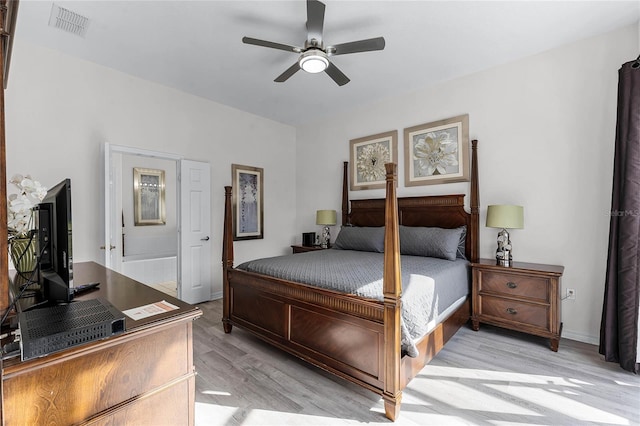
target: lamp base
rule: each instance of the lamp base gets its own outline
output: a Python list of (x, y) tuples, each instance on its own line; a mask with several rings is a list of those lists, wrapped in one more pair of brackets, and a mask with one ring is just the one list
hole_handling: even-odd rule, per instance
[(507, 267), (511, 266), (513, 261), (512, 254), (512, 247), (509, 234), (506, 229), (503, 228), (498, 234), (497, 241), (496, 260), (498, 265)]
[(513, 262), (512, 261), (511, 259), (501, 259), (497, 258), (496, 260), (496, 264), (505, 267), (511, 267)]
[(327, 248), (329, 247), (330, 237), (330, 230), (328, 226), (325, 226), (323, 230), (321, 242), (321, 248)]

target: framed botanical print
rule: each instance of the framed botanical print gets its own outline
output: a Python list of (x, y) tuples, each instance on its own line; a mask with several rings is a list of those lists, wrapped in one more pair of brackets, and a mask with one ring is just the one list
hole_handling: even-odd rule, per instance
[(424, 124), (404, 129), (405, 157), (405, 186), (413, 186), (465, 181), (469, 181), (469, 145), (468, 114)]
[(264, 239), (263, 222), (263, 169), (255, 167), (232, 164), (232, 199), (233, 221), (233, 240)]
[(392, 131), (351, 140), (350, 145), (350, 187), (351, 191), (360, 190), (384, 188), (386, 179), (385, 163), (392, 162), (397, 162), (397, 131)]
[(161, 170), (141, 168), (134, 168), (134, 226), (155, 225), (166, 225), (165, 191), (165, 171)]

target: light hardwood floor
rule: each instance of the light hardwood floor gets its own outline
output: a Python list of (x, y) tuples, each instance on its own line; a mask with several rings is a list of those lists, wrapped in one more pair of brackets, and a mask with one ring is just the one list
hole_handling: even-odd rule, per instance
[[(608, 425), (640, 425), (640, 378), (621, 369), (617, 364), (604, 362), (594, 346), (563, 339), (558, 354), (550, 351), (545, 339), (482, 325), (478, 333), (464, 326), (430, 364), (426, 366), (404, 391), (400, 417), (395, 423), (399, 425), (580, 425), (585, 424)], [(213, 301), (199, 305), (205, 315), (194, 322), (194, 353), (197, 372), (196, 385), (196, 425), (295, 425), (392, 424), (384, 416), (380, 397), (355, 385), (348, 383), (264, 343), (237, 327), (226, 336), (221, 328), (222, 301)]]

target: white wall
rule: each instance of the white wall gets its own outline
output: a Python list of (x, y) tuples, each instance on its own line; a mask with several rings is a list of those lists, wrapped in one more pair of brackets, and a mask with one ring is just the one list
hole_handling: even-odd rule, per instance
[[(133, 155), (122, 155), (122, 206), (124, 229), (123, 229), (125, 245), (124, 252), (124, 261), (134, 260), (176, 256), (178, 251), (177, 236), (177, 211), (176, 206), (177, 184), (176, 161)], [(160, 170), (165, 171), (165, 196), (166, 218), (165, 225), (135, 225), (134, 216), (134, 179), (133, 172), (134, 168), (140, 168)]]
[[(484, 227), (487, 204), (519, 204), (525, 207), (525, 229), (511, 231), (515, 260), (564, 265), (563, 289), (574, 288), (577, 294), (576, 301), (566, 301), (562, 303), (563, 336), (593, 343), (598, 341), (607, 254), (616, 114), (617, 72), (622, 63), (634, 59), (638, 53), (638, 25), (633, 25), (611, 33), (563, 47), (422, 90), (383, 100), (378, 103), (298, 129), (298, 167), (297, 226), (298, 233), (314, 229), (314, 211), (319, 208), (340, 210), (341, 162), (349, 159), (349, 140), (395, 129), (399, 130), (399, 196), (467, 192), (468, 184), (453, 184), (404, 188), (403, 128), (467, 113), (470, 118), (470, 137), (479, 140), (479, 171), (481, 214), (481, 257), (494, 257), (497, 230)], [(384, 196), (384, 190), (352, 191), (351, 198), (375, 198)]]
[(212, 270), (215, 294), (221, 291), (221, 238), (223, 214), (224, 185), (231, 185), (231, 163), (237, 163), (264, 168), (265, 214), (265, 239), (235, 243), (236, 261), (287, 252), (295, 221), (295, 157), (296, 145), (294, 128), (84, 61), (17, 39), (14, 44), (8, 88), (6, 92), (7, 158), (7, 176), (17, 173), (31, 174), (49, 187), (68, 176), (72, 181), (74, 249), (75, 261), (101, 260), (103, 253), (98, 247), (103, 245), (101, 201), (103, 194), (100, 182), (102, 166), (100, 148), (104, 142), (176, 154), (189, 158), (210, 162), (212, 173)]

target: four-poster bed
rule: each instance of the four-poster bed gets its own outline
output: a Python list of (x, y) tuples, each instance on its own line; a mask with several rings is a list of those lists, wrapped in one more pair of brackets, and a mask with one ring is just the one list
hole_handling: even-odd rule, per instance
[(402, 390), (470, 317), (470, 297), (416, 343), (420, 354), (412, 358), (401, 353), (401, 298), (402, 288), (399, 226), (453, 228), (466, 227), (465, 255), (470, 262), (477, 261), (479, 256), (479, 208), (477, 158), (477, 140), (472, 142), (470, 196), (470, 213), (464, 210), (464, 195), (451, 195), (396, 198), (397, 165), (387, 164), (386, 199), (352, 200), (349, 211), (347, 166), (345, 162), (342, 204), (342, 226), (371, 227), (384, 227), (383, 300), (374, 300), (238, 269), (233, 267), (233, 249), (231, 187), (225, 187), (225, 212), (222, 259), (223, 263), (223, 326), (226, 333), (231, 332), (233, 324), (239, 326), (271, 344), (336, 375), (382, 395), (387, 417), (394, 421), (399, 412)]

